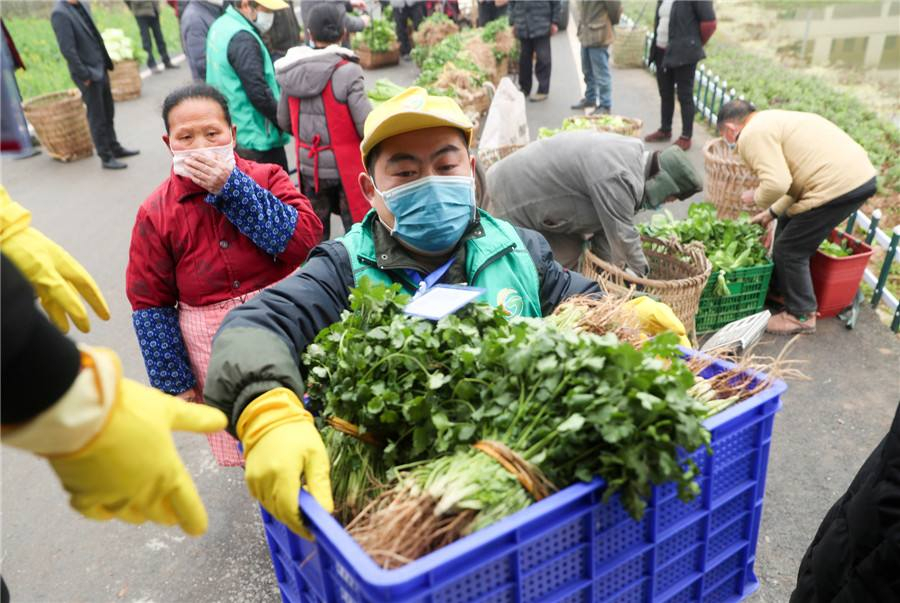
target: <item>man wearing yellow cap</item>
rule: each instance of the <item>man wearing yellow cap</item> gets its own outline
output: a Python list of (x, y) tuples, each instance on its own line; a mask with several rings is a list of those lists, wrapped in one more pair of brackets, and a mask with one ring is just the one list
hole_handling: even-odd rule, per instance
[(411, 88), (373, 110), (366, 121), (361, 148), (366, 172), (359, 174), (359, 184), (373, 209), (341, 239), (326, 242), (313, 250), (306, 264), (295, 274), (227, 315), (214, 342), (204, 395), (208, 403), (224, 410), (230, 419), (229, 429), (243, 441), (246, 460), (245, 478), (251, 492), (270, 513), (298, 533), (304, 534), (297, 503), (302, 476), (308, 489), (327, 510), (333, 508), (327, 454), (312, 419), (301, 403), (305, 369), (297, 362), (319, 331), (340, 319), (341, 312), (348, 308), (349, 292), (364, 276), (381, 283), (399, 283), (412, 294), (424, 283), (464, 283), (486, 289), (486, 301), (517, 315), (537, 317), (550, 313), (565, 297), (599, 291), (597, 284), (559, 266), (545, 240), (535, 232), (513, 226), (475, 208), (474, 160), (468, 151), (474, 127), (452, 98), (429, 96), (423, 88)]
[(287, 157), (284, 148), (289, 138), (277, 125), (277, 106), (281, 91), (276, 81), (273, 62), (260, 35), (266, 33), (272, 26), (275, 11), (289, 7), (285, 0), (228, 0), (225, 12), (213, 23), (208, 32), (206, 52), (206, 81), (223, 93), (227, 100), (232, 120), (237, 129), (237, 143), (235, 151), (243, 158), (262, 163), (274, 163), (288, 171)]

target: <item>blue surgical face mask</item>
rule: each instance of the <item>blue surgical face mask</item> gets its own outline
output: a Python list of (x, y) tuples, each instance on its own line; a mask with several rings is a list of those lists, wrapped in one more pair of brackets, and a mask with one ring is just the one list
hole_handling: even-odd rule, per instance
[(459, 241), (475, 217), (475, 183), (473, 178), (468, 176), (431, 176), (384, 191), (376, 190), (382, 197), (387, 207), (394, 216), (394, 227), (388, 229), (391, 235), (412, 249), (428, 254), (439, 254), (451, 250)]
[(737, 146), (737, 142), (730, 142), (726, 140), (726, 145), (730, 151), (734, 152), (735, 151)]

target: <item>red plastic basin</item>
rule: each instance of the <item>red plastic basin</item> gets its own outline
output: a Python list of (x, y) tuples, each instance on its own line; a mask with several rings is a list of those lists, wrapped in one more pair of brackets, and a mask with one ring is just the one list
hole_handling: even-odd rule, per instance
[(822, 317), (833, 317), (852, 304), (855, 295), (859, 287), (873, 250), (869, 245), (835, 228), (829, 239), (838, 245), (845, 239), (853, 254), (846, 257), (837, 258), (817, 250), (810, 262), (811, 273), (818, 306), (818, 314)]

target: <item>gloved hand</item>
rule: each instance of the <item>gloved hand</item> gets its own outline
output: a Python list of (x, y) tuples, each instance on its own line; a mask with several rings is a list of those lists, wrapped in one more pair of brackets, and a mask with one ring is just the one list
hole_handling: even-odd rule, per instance
[(4, 187), (0, 187), (0, 248), (21, 271), (34, 287), (43, 307), (54, 324), (64, 333), (69, 329), (68, 316), (82, 333), (90, 330), (88, 315), (79, 295), (83, 296), (101, 319), (108, 320), (110, 315), (108, 306), (96, 283), (85, 269), (67, 252), (30, 225), (30, 212), (10, 199)]
[(668, 331), (674, 332), (679, 338), (681, 344), (687, 347), (691, 346), (690, 340), (687, 336), (686, 330), (683, 324), (668, 305), (654, 300), (646, 295), (632, 299), (625, 303), (625, 307), (629, 308), (634, 311), (641, 324), (641, 331), (646, 335), (651, 336)]
[(301, 522), (298, 502), (301, 483), (301, 477), (305, 478), (306, 488), (329, 513), (333, 512), (329, 459), (323, 442), (310, 414), (291, 390), (278, 387), (253, 400), (243, 411), (236, 427), (237, 435), (244, 445), (245, 467), (245, 479), (251, 494), (268, 512), (294, 532), (309, 540), (313, 537)]
[(165, 525), (179, 524), (186, 533), (197, 536), (206, 532), (208, 521), (205, 509), (194, 484), (179, 456), (171, 435), (172, 430), (210, 433), (224, 429), (228, 418), (219, 410), (206, 406), (188, 403), (122, 377), (117, 357), (111, 351), (94, 349), (93, 354), (100, 355), (113, 358), (113, 370), (102, 370), (102, 357), (95, 362), (89, 354), (83, 354), (83, 370), (94, 371), (100, 397), (113, 396), (111, 409), (101, 430), (82, 448), (74, 453), (49, 456), (50, 464), (71, 496), (70, 505), (87, 517), (100, 520), (115, 518), (131, 523), (151, 521)]

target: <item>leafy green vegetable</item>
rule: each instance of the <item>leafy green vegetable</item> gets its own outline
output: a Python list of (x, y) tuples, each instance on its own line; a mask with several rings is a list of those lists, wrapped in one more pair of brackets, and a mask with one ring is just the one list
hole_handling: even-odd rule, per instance
[(854, 251), (849, 247), (847, 239), (842, 239), (839, 245), (828, 240), (826, 240), (819, 246), (819, 250), (826, 254), (837, 258), (850, 256), (854, 254)]
[(561, 128), (554, 129), (548, 128), (540, 128), (538, 136), (539, 139), (551, 137), (561, 132), (581, 130), (596, 130), (601, 128), (606, 130), (617, 131), (623, 130), (630, 125), (621, 117), (614, 115), (601, 115), (590, 119), (582, 117), (574, 117), (566, 118), (563, 122)]
[(642, 234), (663, 239), (674, 237), (684, 243), (692, 241), (700, 241), (704, 243), (706, 254), (712, 264), (714, 272), (713, 277), (717, 279), (716, 294), (721, 296), (730, 295), (726, 281), (727, 273), (742, 268), (767, 264), (767, 252), (761, 241), (764, 231), (761, 226), (750, 223), (749, 218), (745, 213), (736, 220), (721, 220), (716, 217), (715, 206), (709, 202), (690, 205), (687, 220), (676, 221), (668, 211), (655, 214), (649, 223), (641, 224), (637, 227)]
[(376, 81), (374, 88), (368, 91), (367, 94), (374, 107), (377, 106), (404, 91), (406, 89), (386, 78), (383, 78)]
[(365, 29), (359, 34), (353, 36), (352, 46), (354, 50), (362, 48), (366, 48), (373, 53), (381, 53), (390, 51), (393, 45), (397, 40), (393, 22), (385, 18), (373, 18)]
[(462, 36), (457, 34), (446, 38), (432, 48), (422, 65), (420, 74), (416, 81), (416, 85), (422, 86), (431, 90), (444, 72), (445, 67), (450, 63), (459, 70), (471, 73), (471, 80), (475, 87), (481, 86), (487, 78), (484, 72), (465, 52)]
[[(624, 505), (636, 518), (642, 514), (652, 484), (674, 479), (684, 500), (697, 494), (695, 465), (681, 458), (679, 448), (691, 451), (709, 443), (709, 435), (701, 424), (707, 410), (686, 393), (695, 378), (680, 359), (674, 336), (661, 335), (638, 350), (612, 336), (577, 333), (550, 320), (508, 320), (502, 310), (475, 304), (436, 323), (406, 316), (402, 310), (407, 300), (397, 284), (389, 288), (364, 281), (351, 295), (351, 307), (337, 323), (320, 333), (305, 355), (311, 403), (321, 416), (343, 418), (377, 439), (383, 448), (367, 447), (350, 440), (354, 453), (371, 457), (355, 469), (378, 473), (379, 462), (383, 470), (413, 465), (415, 478), (431, 481), (450, 464), (459, 479), (447, 484), (448, 508), (484, 508), (491, 522), (517, 505), (505, 505), (501, 511), (491, 505), (497, 490), (485, 476), (496, 473), (468, 470), (486, 464), (469, 445), (479, 440), (500, 440), (539, 468), (558, 487), (599, 475), (608, 482), (607, 497), (620, 491)], [(334, 438), (330, 452), (341, 477), (334, 489), (339, 502), (354, 494), (364, 479), (339, 466), (347, 438)], [(512, 501), (522, 496), (516, 483), (500, 499)]]

